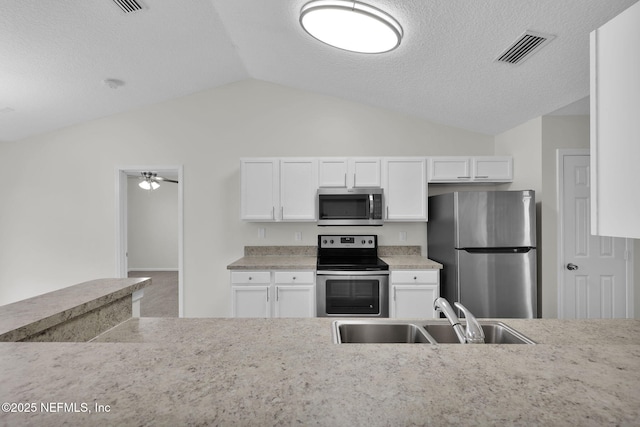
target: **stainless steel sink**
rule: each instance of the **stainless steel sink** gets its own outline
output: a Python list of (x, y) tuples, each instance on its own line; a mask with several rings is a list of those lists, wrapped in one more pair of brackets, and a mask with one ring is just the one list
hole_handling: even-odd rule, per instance
[[(458, 338), (450, 324), (446, 321), (433, 320), (426, 322), (414, 322), (387, 320), (337, 320), (332, 323), (333, 342), (338, 344), (355, 343), (377, 343), (444, 344), (459, 344)], [(479, 322), (484, 331), (486, 344), (534, 344), (536, 343), (504, 323), (496, 321), (480, 320)]]
[(333, 322), (333, 337), (335, 343), (412, 343), (429, 344), (433, 343), (429, 336), (422, 327), (417, 324), (404, 322), (386, 321), (368, 321), (347, 320)]
[[(485, 337), (485, 344), (535, 344), (535, 342), (520, 333), (502, 322), (481, 320), (479, 322), (483, 330)], [(437, 343), (444, 344), (458, 344), (459, 341), (451, 325), (447, 322), (432, 322), (424, 325), (424, 327), (428, 333)]]

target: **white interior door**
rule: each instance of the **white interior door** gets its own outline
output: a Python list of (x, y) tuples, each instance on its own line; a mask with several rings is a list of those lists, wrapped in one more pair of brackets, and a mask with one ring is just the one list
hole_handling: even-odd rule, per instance
[(627, 239), (590, 235), (590, 157), (586, 155), (560, 155), (561, 167), (560, 211), (561, 267), (559, 290), (559, 318), (623, 318), (631, 315), (628, 310), (628, 267), (630, 256)]

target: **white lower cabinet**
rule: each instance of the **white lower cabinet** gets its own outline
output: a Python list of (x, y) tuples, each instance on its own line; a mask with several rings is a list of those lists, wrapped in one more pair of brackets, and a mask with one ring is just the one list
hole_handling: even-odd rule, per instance
[(433, 303), (440, 295), (439, 289), (440, 287), (439, 270), (397, 270), (390, 273), (390, 318), (434, 318), (438, 317), (433, 307)]
[(231, 273), (232, 317), (258, 317), (262, 318), (277, 317), (315, 317), (315, 271), (235, 271)]
[(273, 317), (286, 317), (290, 318), (303, 317), (315, 317), (315, 285), (275, 285), (275, 291), (276, 293), (274, 305), (275, 308)]

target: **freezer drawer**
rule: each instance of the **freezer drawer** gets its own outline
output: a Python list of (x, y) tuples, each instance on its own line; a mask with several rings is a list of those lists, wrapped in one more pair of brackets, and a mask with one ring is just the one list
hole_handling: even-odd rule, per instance
[(498, 252), (482, 253), (457, 250), (457, 289), (458, 300), (472, 312), (476, 317), (489, 318), (536, 318), (537, 309), (536, 266), (536, 250), (532, 248), (524, 253), (502, 253)]

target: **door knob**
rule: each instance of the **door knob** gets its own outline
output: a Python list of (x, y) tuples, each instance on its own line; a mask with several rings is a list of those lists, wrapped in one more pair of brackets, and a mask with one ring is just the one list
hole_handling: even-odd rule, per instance
[(567, 269), (571, 271), (578, 270), (578, 266), (572, 263), (568, 263), (566, 266)]

